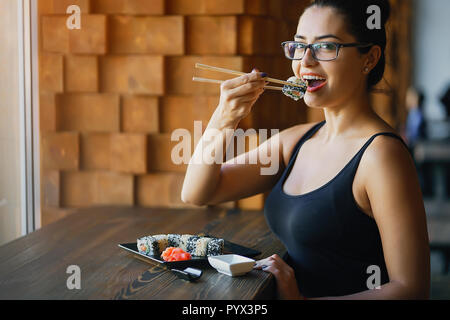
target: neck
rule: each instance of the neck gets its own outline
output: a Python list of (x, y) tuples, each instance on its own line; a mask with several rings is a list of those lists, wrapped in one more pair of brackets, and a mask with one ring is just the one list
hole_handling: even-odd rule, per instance
[(365, 124), (369, 120), (377, 116), (370, 106), (368, 92), (364, 91), (360, 96), (356, 96), (342, 104), (336, 105), (332, 107), (325, 107), (324, 112), (326, 123), (323, 130), (323, 138), (325, 143), (332, 142), (336, 140), (349, 137)]

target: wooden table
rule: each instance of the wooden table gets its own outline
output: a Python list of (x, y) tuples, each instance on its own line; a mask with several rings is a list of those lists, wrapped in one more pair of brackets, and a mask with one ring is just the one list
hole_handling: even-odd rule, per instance
[[(207, 233), (261, 251), (259, 259), (275, 253), (284, 254), (285, 249), (268, 228), (262, 212), (255, 211), (237, 212), (232, 210), (215, 208), (207, 209), (177, 209), (101, 207), (80, 210), (65, 218), (0, 247), (0, 299), (166, 299), (195, 300), (261, 299), (274, 297), (274, 279), (271, 274), (258, 270), (253, 270), (245, 276), (231, 277), (219, 273), (214, 269), (206, 267), (201, 278), (196, 282), (190, 282), (180, 279), (169, 270), (160, 265), (138, 259), (135, 255), (118, 247), (119, 243), (133, 242), (140, 236), (155, 234), (180, 233)], [(68, 290), (67, 279), (73, 274), (65, 273), (70, 265), (80, 266), (81, 274), (81, 289)]]

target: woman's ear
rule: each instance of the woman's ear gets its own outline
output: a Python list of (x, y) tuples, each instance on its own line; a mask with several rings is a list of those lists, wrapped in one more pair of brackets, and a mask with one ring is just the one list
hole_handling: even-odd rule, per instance
[(370, 51), (366, 54), (366, 61), (364, 65), (364, 69), (363, 70), (365, 74), (368, 74), (377, 64), (381, 57), (381, 48), (377, 45), (371, 47)]

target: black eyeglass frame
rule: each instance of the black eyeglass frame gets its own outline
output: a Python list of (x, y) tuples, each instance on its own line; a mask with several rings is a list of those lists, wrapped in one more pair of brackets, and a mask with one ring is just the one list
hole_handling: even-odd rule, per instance
[[(337, 59), (339, 54), (340, 49), (344, 47), (369, 47), (375, 45), (371, 43), (364, 44), (366, 43), (347, 43), (325, 42), (321, 42), (310, 44), (305, 44), (305, 50), (303, 56), (300, 58), (291, 58), (287, 55), (285, 47), (287, 43), (300, 43), (302, 42), (294, 41), (285, 41), (281, 43), (282, 48), (285, 55), (289, 60), (302, 60), (304, 57), (306, 53), (307, 49), (310, 49), (312, 53), (313, 58), (317, 61), (333, 61)], [(318, 59), (315, 54), (315, 50), (312, 46), (319, 44), (329, 44), (327, 43), (334, 44), (336, 47), (336, 57), (332, 59)]]

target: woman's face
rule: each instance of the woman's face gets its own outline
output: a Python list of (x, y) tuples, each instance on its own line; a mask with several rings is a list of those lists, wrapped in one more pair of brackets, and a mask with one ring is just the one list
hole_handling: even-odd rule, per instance
[[(363, 71), (365, 66), (365, 56), (360, 54), (357, 48), (348, 47), (346, 48), (341, 48), (337, 59), (333, 61), (316, 61), (313, 57), (310, 49), (306, 51), (305, 55), (302, 60), (293, 60), (292, 65), (295, 76), (302, 79), (305, 73), (314, 73), (326, 79), (324, 86), (313, 92), (309, 87), (304, 99), (305, 103), (310, 107), (332, 107), (340, 105), (355, 96), (359, 96), (362, 90), (366, 90), (366, 76)], [(357, 41), (347, 30), (343, 16), (334, 9), (329, 7), (316, 7), (314, 6), (307, 9), (300, 18), (295, 39), (296, 41), (308, 44), (320, 42), (352, 43)]]

